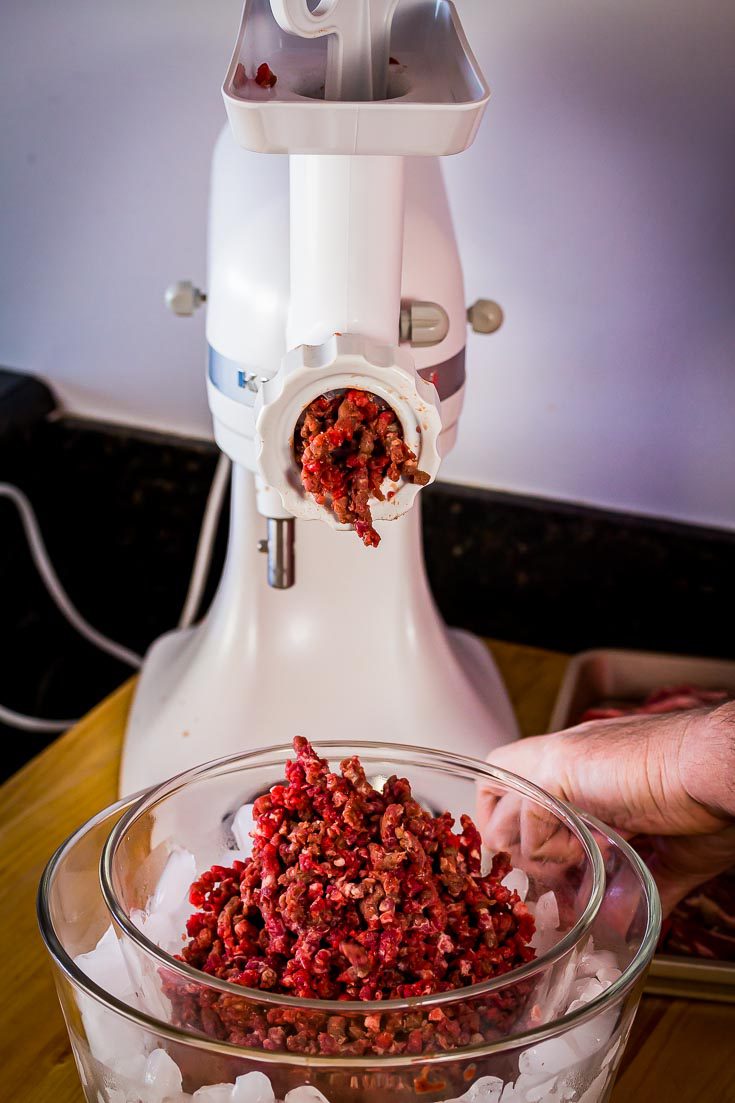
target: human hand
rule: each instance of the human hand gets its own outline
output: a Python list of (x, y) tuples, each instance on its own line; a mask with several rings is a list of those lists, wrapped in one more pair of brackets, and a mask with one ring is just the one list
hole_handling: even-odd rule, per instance
[[(735, 864), (735, 701), (717, 707), (662, 715), (632, 715), (610, 720), (592, 721), (558, 733), (521, 740), (496, 749), (489, 758), (492, 763), (522, 776), (579, 809), (593, 814), (634, 842), (654, 874), (661, 896), (664, 915), (695, 886)], [(487, 838), (503, 813), (501, 805), (489, 804), (482, 828)]]

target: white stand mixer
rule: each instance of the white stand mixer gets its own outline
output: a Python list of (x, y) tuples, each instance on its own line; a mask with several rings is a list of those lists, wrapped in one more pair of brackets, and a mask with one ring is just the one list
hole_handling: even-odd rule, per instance
[[(302, 490), (292, 446), (296, 423), (305, 405), (321, 394), (348, 386), (376, 393), (393, 406), (421, 469), (433, 478), (454, 441), (463, 400), (466, 312), (461, 271), (438, 156), (458, 153), (471, 143), (490, 95), (449, 0), (337, 0), (246, 0), (238, 42), (222, 89), (230, 123), (216, 145), (212, 171), (207, 301), (208, 393), (217, 444), (234, 461), (230, 537), (223, 576), (212, 607), (200, 625), (158, 639), (147, 656), (130, 716), (122, 763), (121, 792), (130, 793), (210, 758), (306, 737), (401, 741), (481, 756), (517, 735), (513, 712), (485, 645), (467, 633), (447, 630), (436, 609), (426, 580), (421, 543), (419, 486), (399, 484), (391, 500), (372, 503), (381, 546), (368, 549)], [(272, 88), (254, 79), (263, 62), (278, 79)]]

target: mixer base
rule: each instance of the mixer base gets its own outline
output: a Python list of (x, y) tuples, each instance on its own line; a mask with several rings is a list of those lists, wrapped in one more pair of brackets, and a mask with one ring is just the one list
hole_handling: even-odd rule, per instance
[(235, 466), (230, 544), (220, 587), (206, 619), (197, 627), (165, 635), (152, 646), (142, 671), (127, 729), (121, 776), (121, 793), (129, 794), (213, 758), (289, 741), (301, 734), (315, 741), (341, 739), (401, 742), (484, 758), (491, 749), (519, 735), (503, 682), (484, 643), (463, 631), (448, 631), (433, 601), (423, 567), (419, 506), (399, 520), (381, 523), (381, 548), (366, 550), (352, 533), (336, 533), (317, 520), (296, 522), (296, 585), (288, 592), (267, 587), (264, 558), (256, 548), (264, 522), (257, 514), (252, 476)]

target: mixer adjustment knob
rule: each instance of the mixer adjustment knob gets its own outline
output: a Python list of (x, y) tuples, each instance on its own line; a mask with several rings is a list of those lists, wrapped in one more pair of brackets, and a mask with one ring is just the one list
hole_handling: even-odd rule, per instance
[(195, 310), (199, 308), (206, 300), (206, 294), (193, 285), (192, 281), (177, 281), (167, 288), (165, 294), (165, 301), (168, 308), (175, 314), (179, 316), (192, 316)]
[(400, 321), (400, 337), (401, 341), (410, 343), (412, 347), (430, 347), (440, 344), (446, 337), (449, 331), (449, 319), (447, 313), (441, 305), (433, 302), (416, 301), (405, 305), (401, 308)]
[(480, 299), (468, 308), (467, 315), (468, 322), (474, 332), (480, 334), (490, 334), (496, 332), (503, 323), (504, 317), (502, 309), (498, 303), (487, 299)]

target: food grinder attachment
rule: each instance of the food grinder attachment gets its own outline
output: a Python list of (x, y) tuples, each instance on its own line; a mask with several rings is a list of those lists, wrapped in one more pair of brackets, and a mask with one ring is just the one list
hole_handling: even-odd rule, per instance
[[(443, 304), (417, 301), (402, 304), (405, 179), (404, 148), (412, 153), (418, 134), (424, 153), (451, 152), (448, 133), (439, 129), (423, 135), (415, 125), (415, 103), (387, 99), (390, 40), (397, 0), (324, 0), (311, 11), (307, 0), (246, 2), (241, 35), (223, 91), (234, 135), (245, 145), (267, 153), (284, 147), (290, 151), (290, 280), (285, 359), (272, 371), (263, 371), (248, 426), (242, 426), (242, 411), (229, 410), (216, 381), (209, 387), (217, 442), (235, 461), (243, 463), (256, 473), (258, 508), (278, 537), (267, 542), (270, 581), (287, 588), (294, 580), (293, 517), (321, 519), (339, 528), (329, 509), (308, 497), (299, 483), (293, 452), (294, 429), (306, 404), (323, 393), (349, 387), (377, 393), (392, 405), (420, 468), (432, 481), (439, 469), (439, 456), (452, 442), (438, 440), (447, 426), (454, 433), (456, 414), (442, 417), (434, 378), (421, 377), (411, 347), (446, 346), (450, 320)], [(254, 82), (241, 79), (248, 70), (245, 48), (271, 15), (287, 34), (287, 48), (278, 64), (270, 54), (276, 85), (266, 93)], [(398, 518), (414, 504), (419, 487), (402, 485), (386, 488), (386, 501), (370, 506), (377, 520)], [(304, 102), (304, 74), (323, 65), (324, 98)], [(377, 148), (361, 148), (359, 134), (366, 134), (376, 109), (380, 112)], [(446, 93), (451, 103), (438, 105), (431, 115), (444, 120), (457, 92), (449, 80)], [(478, 122), (487, 96), (480, 95), (469, 117)], [(466, 42), (454, 36), (454, 52), (467, 60)], [(453, 127), (450, 140), (464, 144), (470, 137)], [(409, 4), (416, 21), (425, 18), (420, 5)], [(450, 49), (448, 67), (458, 64)], [(429, 95), (417, 81), (417, 95)]]

